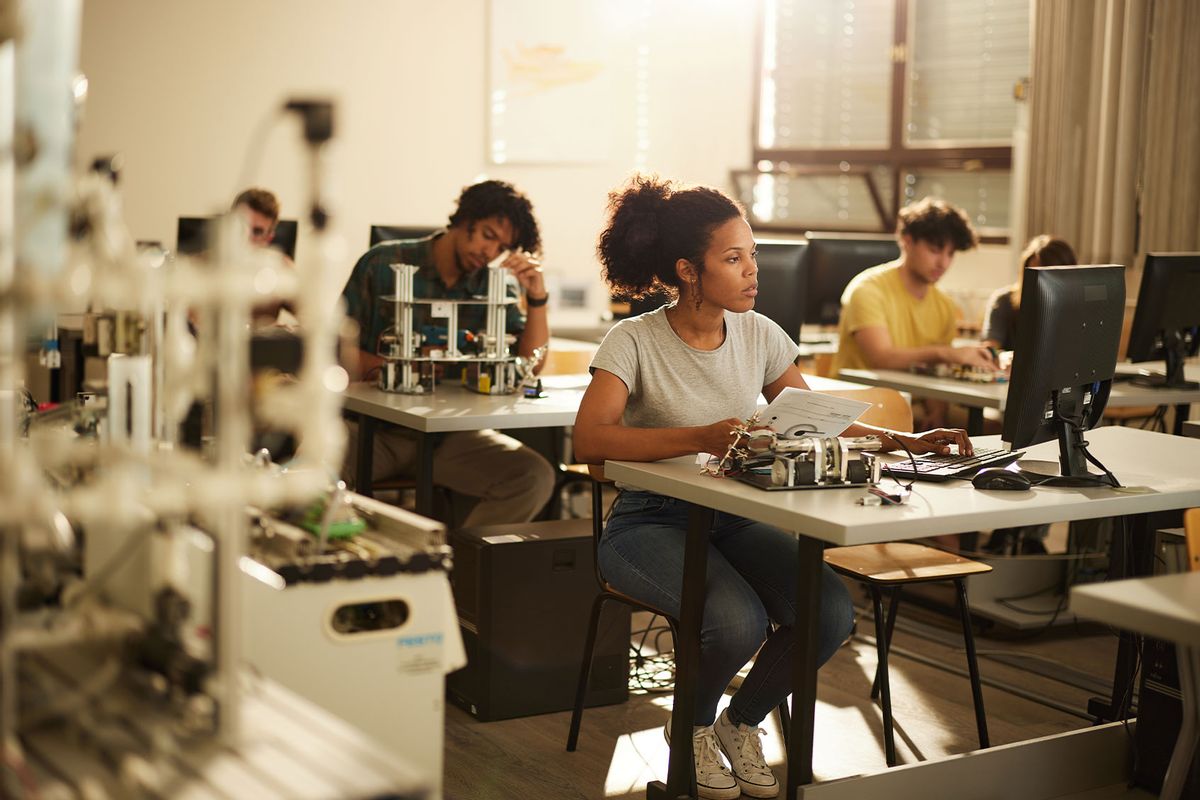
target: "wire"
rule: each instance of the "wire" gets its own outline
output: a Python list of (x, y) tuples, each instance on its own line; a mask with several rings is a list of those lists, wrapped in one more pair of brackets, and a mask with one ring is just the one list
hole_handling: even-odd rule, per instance
[(913, 473), (913, 477), (910, 477), (907, 484), (902, 483), (899, 475), (894, 474), (889, 468), (885, 463), (884, 469), (888, 474), (906, 492), (911, 492), (916, 481), (916, 477), (918, 470), (915, 458), (911, 450), (903, 441), (899, 435), (892, 435), (891, 437), (905, 452), (908, 457)]

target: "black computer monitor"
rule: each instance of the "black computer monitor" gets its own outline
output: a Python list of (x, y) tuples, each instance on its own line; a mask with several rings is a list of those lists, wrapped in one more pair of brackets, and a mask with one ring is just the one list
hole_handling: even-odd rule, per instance
[(1124, 268), (1118, 265), (1028, 268), (1024, 270), (1013, 363), (1004, 416), (1002, 439), (1013, 451), (1057, 438), (1060, 446), (1060, 475), (1084, 483), (1096, 483), (1095, 477), (1089, 476), (1083, 434), (1098, 422), (1106, 404), (1117, 359), (1125, 301)]
[(1146, 258), (1129, 340), (1127, 354), (1130, 361), (1139, 362), (1163, 359), (1166, 363), (1166, 375), (1137, 378), (1138, 383), (1171, 388), (1198, 389), (1200, 384), (1184, 380), (1184, 359), (1197, 354), (1200, 347), (1200, 253), (1149, 253)]
[(371, 225), (370, 230), (370, 237), (369, 246), (373, 246), (381, 242), (400, 239), (410, 239), (423, 238), (438, 230), (438, 226), (409, 226), (387, 225)]
[(205, 252), (208, 246), (208, 228), (211, 221), (211, 217), (179, 217), (177, 225), (176, 253), (195, 255)]
[(794, 341), (799, 342), (801, 327), (804, 321), (807, 286), (803, 262), (808, 243), (803, 240), (792, 241), (776, 240), (758, 240), (756, 244), (759, 287), (754, 309), (758, 313), (776, 322)]
[(279, 250), (294, 261), (295, 255), (298, 226), (296, 220), (281, 219), (276, 224), (274, 236), (269, 246)]
[(850, 280), (865, 269), (895, 260), (900, 256), (899, 245), (893, 236), (872, 237), (814, 233), (809, 233), (804, 265), (808, 282), (804, 323), (834, 327), (839, 321), (842, 294)]
[[(756, 244), (759, 288), (754, 310), (778, 323), (793, 340), (798, 342), (803, 319), (806, 288), (803, 267), (803, 258), (807, 245), (807, 240), (757, 240)], [(671, 300), (670, 296), (664, 293), (653, 293), (641, 298), (628, 300), (630, 307), (629, 316), (635, 316), (657, 309)], [(617, 302), (626, 298), (614, 297)]]
[[(209, 236), (209, 227), (214, 219), (213, 217), (179, 217), (177, 225), (177, 235), (176, 252), (182, 254), (196, 255), (207, 251)], [(296, 220), (282, 219), (276, 223), (275, 234), (270, 246), (279, 250), (294, 261), (298, 226)]]

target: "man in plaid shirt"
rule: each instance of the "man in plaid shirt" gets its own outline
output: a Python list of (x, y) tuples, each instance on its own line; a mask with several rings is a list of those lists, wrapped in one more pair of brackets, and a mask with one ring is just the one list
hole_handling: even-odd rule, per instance
[[(422, 239), (384, 241), (374, 246), (359, 259), (343, 292), (348, 315), (360, 324), (358, 379), (369, 379), (384, 361), (377, 353), (379, 335), (392, 323), (391, 304), (379, 299), (396, 291), (392, 263), (406, 263), (419, 267), (414, 283), (414, 297), (460, 299), (487, 294), (487, 264), (503, 252), (510, 253), (502, 265), (511, 272), (507, 290), (512, 297), (524, 296), (525, 313), (516, 303), (508, 306), (506, 330), (517, 336), (516, 354), (529, 357), (537, 347), (548, 344), (547, 293), (539, 258), (540, 236), (530, 200), (508, 183), (489, 179), (463, 188), (447, 228)], [(433, 456), (434, 483), (480, 500), (465, 520), (463, 526), (524, 522), (534, 518), (549, 499), (555, 484), (555, 471), (543, 457), (516, 440), (492, 430), (445, 433)], [(398, 477), (413, 477), (417, 455), (416, 440), (405, 429), (390, 427), (376, 433), (372, 482)], [(486, 310), (481, 306), (459, 306), (459, 330), (483, 331)], [(357, 437), (353, 427), (345, 471), (352, 484), (355, 479)], [(418, 330), (429, 324), (426, 307), (418, 306), (413, 317)]]

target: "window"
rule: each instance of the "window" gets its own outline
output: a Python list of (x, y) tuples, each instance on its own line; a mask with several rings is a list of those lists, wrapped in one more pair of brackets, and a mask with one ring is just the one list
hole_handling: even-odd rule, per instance
[(899, 206), (933, 193), (966, 210), (984, 236), (1006, 236), (1008, 226), (1012, 132), (1019, 112), (1013, 89), (1029, 72), (1029, 0), (764, 0), (755, 127), (755, 169), (735, 173), (734, 182), (756, 225), (766, 228), (891, 231)]

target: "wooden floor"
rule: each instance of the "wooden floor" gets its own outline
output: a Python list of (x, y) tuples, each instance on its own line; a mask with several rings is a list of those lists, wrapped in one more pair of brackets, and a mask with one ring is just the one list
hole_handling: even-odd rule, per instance
[[(668, 749), (661, 734), (672, 704), (670, 694), (637, 694), (624, 704), (585, 711), (579, 748), (573, 753), (564, 752), (570, 712), (481, 724), (456, 707), (447, 708), (445, 797), (452, 800), (643, 799), (647, 781), (665, 779)], [(1111, 682), (1117, 638), (1103, 627), (1071, 625), (1020, 634), (995, 628), (976, 636), (992, 745), (1019, 741), (1089, 726), (1084, 710), (1095, 690), (1079, 689), (1037, 672), (1069, 671), (1100, 686)], [(966, 752), (977, 748), (976, 730), (959, 629), (952, 618), (911, 605), (902, 608), (891, 660), (891, 682), (898, 752), (903, 763)], [(876, 662), (868, 602), (856, 586), (854, 596), (862, 608), (857, 633), (820, 672), (813, 768), (819, 781), (884, 770), (881, 711), (867, 698)], [(767, 759), (775, 766), (783, 764), (783, 747), (774, 715), (764, 723)], [(986, 682), (1009, 684), (1016, 691), (1052, 697), (1062, 708), (1054, 708)], [(635, 615), (634, 630), (645, 621)]]

